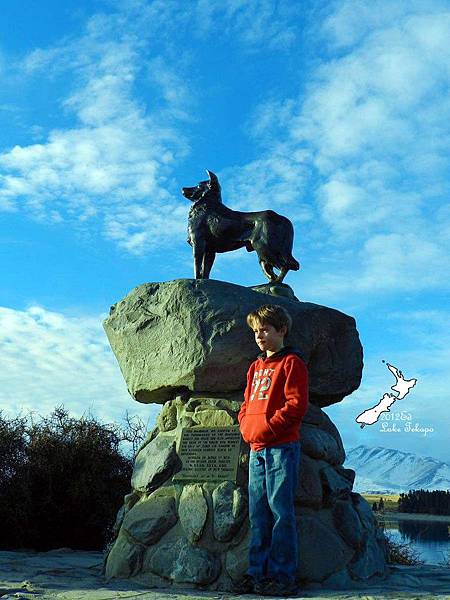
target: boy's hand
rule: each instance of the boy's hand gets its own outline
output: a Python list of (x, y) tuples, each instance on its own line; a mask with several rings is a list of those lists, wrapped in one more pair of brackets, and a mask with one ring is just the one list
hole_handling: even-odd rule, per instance
[(240, 421), (240, 428), (241, 434), (245, 442), (250, 443), (263, 443), (273, 441), (276, 435), (269, 422), (266, 417), (265, 413), (259, 414), (252, 414), (251, 419), (247, 419), (247, 415), (243, 415)]
[[(269, 419), (268, 424), (275, 436), (282, 434), (286, 429), (291, 427), (292, 421), (286, 419), (280, 409)], [(293, 419), (293, 421), (297, 421), (297, 419)]]

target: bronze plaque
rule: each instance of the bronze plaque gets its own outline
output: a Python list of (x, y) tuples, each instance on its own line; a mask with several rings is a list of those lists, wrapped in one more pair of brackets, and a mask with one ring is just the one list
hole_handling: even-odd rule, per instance
[(178, 450), (178, 454), (182, 462), (182, 469), (174, 475), (173, 480), (205, 481), (216, 480), (222, 481), (227, 480), (236, 481), (241, 437), (239, 426), (211, 428), (201, 427), (183, 428)]

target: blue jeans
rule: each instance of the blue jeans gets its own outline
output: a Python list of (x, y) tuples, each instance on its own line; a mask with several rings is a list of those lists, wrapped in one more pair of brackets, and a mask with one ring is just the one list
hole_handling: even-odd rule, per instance
[(251, 533), (248, 574), (257, 580), (268, 578), (283, 582), (291, 582), (296, 579), (298, 567), (298, 552), (297, 529), (294, 505), (295, 494), (298, 480), (300, 453), (300, 442), (296, 441), (265, 448), (259, 451), (250, 451), (249, 470), (249, 514)]

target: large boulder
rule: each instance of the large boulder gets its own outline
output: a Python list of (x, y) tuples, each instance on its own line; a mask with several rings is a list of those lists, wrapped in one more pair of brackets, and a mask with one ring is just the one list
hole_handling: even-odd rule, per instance
[(181, 538), (176, 542), (158, 547), (152, 556), (149, 562), (149, 567), (152, 572), (164, 578), (176, 583), (194, 583), (202, 585), (206, 585), (214, 581), (218, 576), (220, 572), (220, 560), (216, 555), (202, 548), (191, 545), (185, 539)]
[(148, 499), (138, 503), (127, 513), (123, 521), (122, 528), (126, 532), (128, 539), (132, 539), (136, 543), (144, 545), (154, 544), (176, 523), (177, 519), (175, 498), (172, 489), (163, 487), (151, 494)]
[(191, 543), (198, 541), (201, 537), (205, 526), (208, 514), (208, 506), (201, 484), (186, 484), (183, 489), (180, 498), (178, 510), (180, 520), (186, 536)]
[(334, 572), (339, 570), (346, 566), (352, 558), (354, 554), (354, 549), (348, 546), (340, 536), (332, 529), (324, 524), (320, 519), (310, 515), (301, 515), (298, 521), (299, 545), (299, 574), (300, 578), (305, 580), (320, 581)]
[(176, 452), (174, 438), (160, 435), (144, 446), (138, 453), (136, 458), (133, 472), (131, 482), (133, 489), (142, 492), (150, 492), (156, 489), (173, 475), (181, 466), (180, 460)]
[(130, 392), (135, 399), (144, 403), (163, 403), (180, 393), (203, 392), (224, 394), (240, 391), (245, 387), (248, 366), (258, 353), (252, 333), (246, 323), (246, 314), (263, 304), (274, 303), (284, 306), (293, 317), (293, 328), (285, 343), (299, 347), (308, 366), (310, 378), (310, 401), (320, 407), (338, 402), (359, 387), (362, 371), (362, 348), (353, 318), (332, 308), (284, 297), (275, 297), (238, 285), (212, 280), (179, 279), (163, 283), (148, 283), (135, 288), (122, 300), (111, 307), (110, 315), (104, 322), (104, 327)]
[(214, 517), (214, 537), (220, 541), (230, 541), (237, 532), (241, 526), (243, 521), (247, 514), (247, 498), (242, 494), (242, 490), (230, 481), (224, 481), (214, 489), (212, 494)]
[(119, 535), (111, 549), (108, 555), (105, 567), (105, 576), (107, 580), (114, 578), (128, 578), (138, 573), (141, 568), (143, 555), (145, 548), (143, 545), (137, 544), (129, 540), (124, 530)]

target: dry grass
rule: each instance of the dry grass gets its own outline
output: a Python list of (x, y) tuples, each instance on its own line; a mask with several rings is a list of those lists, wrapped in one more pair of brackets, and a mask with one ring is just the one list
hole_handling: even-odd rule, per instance
[[(384, 530), (384, 521), (382, 515), (375, 513), (377, 524), (382, 530), (387, 543), (388, 553), (388, 563), (414, 566), (426, 564), (421, 558), (420, 552), (414, 548), (410, 542), (401, 543), (394, 540), (389, 533)], [(374, 502), (378, 502), (381, 496), (384, 502), (385, 511), (398, 512), (398, 508), (397, 501), (400, 495), (388, 495), (362, 494), (364, 498), (368, 501), (371, 506)], [(438, 564), (446, 568), (450, 568), (450, 549), (444, 557)], [(449, 527), (449, 535), (450, 533), (450, 525)]]
[[(388, 553), (388, 563), (395, 564), (415, 566), (424, 564), (419, 552), (408, 542), (402, 543), (396, 541), (387, 533), (384, 530), (383, 522), (377, 519), (378, 527), (382, 528), (387, 543)], [(372, 507), (373, 502), (379, 503), (380, 498), (383, 498), (384, 506), (384, 511), (398, 512), (398, 506), (397, 502), (399, 498), (399, 494), (361, 494), (364, 498)]]
[(361, 494), (366, 501), (371, 505), (376, 501), (377, 505), (381, 497), (384, 503), (384, 510), (389, 511), (398, 512), (398, 504), (399, 494)]
[(443, 556), (443, 560), (438, 563), (439, 565), (450, 569), (450, 550), (447, 550), (447, 553)]
[(409, 543), (400, 543), (393, 540), (389, 535), (389, 534), (384, 533), (387, 540), (388, 552), (388, 563), (392, 564), (409, 565), (422, 565), (426, 563), (420, 558), (420, 553)]

